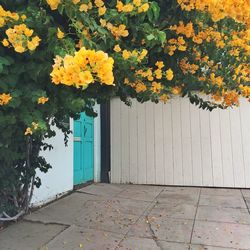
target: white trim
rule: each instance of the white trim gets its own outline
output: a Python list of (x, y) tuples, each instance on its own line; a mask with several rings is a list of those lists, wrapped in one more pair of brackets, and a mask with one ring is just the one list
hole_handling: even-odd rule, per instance
[(101, 166), (101, 129), (100, 109), (100, 105), (96, 103), (95, 108), (94, 108), (98, 115), (95, 119), (94, 117), (94, 181), (96, 182), (100, 182)]

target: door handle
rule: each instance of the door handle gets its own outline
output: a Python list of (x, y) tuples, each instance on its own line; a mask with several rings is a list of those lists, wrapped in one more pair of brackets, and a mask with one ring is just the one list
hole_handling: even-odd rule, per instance
[(87, 129), (84, 125), (84, 137), (85, 137), (87, 130)]

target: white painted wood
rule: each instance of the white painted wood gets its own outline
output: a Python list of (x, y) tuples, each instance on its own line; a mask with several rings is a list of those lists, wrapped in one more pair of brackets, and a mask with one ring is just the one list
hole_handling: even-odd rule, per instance
[(137, 141), (139, 140), (139, 136), (137, 128), (137, 102), (134, 102), (132, 106), (130, 107), (128, 113), (129, 111), (129, 134), (128, 132), (129, 140), (129, 161), (130, 159), (129, 166), (126, 167), (129, 168), (130, 174), (129, 182), (137, 184), (138, 172), (138, 166), (139, 168), (138, 159), (138, 152)]
[(121, 117), (121, 125), (120, 123), (121, 129), (121, 142), (120, 140), (121, 146), (121, 175), (122, 183), (129, 183), (130, 179), (129, 181), (130, 173), (129, 174), (130, 169), (129, 165), (130, 163), (130, 155), (129, 145), (130, 147), (129, 141), (130, 137), (129, 136), (130, 127), (129, 118), (129, 107), (123, 103), (122, 102), (120, 107)]
[(154, 120), (155, 134), (154, 132), (155, 140), (155, 162), (156, 180), (156, 184), (160, 184), (164, 185), (165, 183), (165, 176), (164, 157), (163, 153), (164, 155), (163, 127), (163, 119), (162, 112), (163, 108), (162, 103), (158, 103), (160, 104), (154, 104), (154, 112), (155, 116)]
[(173, 135), (172, 116), (172, 101), (170, 101), (170, 102), (164, 105), (163, 106), (162, 112), (163, 120), (163, 137), (164, 157), (164, 165), (163, 163), (165, 170), (165, 184), (173, 185), (174, 183), (174, 174), (173, 155)]
[(201, 149), (201, 139), (200, 118), (200, 114), (199, 110), (196, 106), (192, 105), (190, 105), (190, 113), (191, 133), (192, 153), (192, 162), (193, 172), (192, 181), (193, 181), (192, 185), (197, 186), (202, 186), (203, 182), (202, 158)]
[(235, 186), (234, 179), (233, 168), (232, 161), (232, 157), (231, 138), (231, 134), (229, 110), (222, 110), (220, 111), (221, 127), (221, 140), (222, 156), (222, 160), (224, 176), (224, 186), (227, 187), (233, 187)]
[(192, 185), (193, 170), (192, 161), (192, 149), (191, 138), (190, 117), (190, 104), (189, 100), (185, 98), (184, 100), (184, 98), (180, 100), (181, 106), (181, 124), (182, 144), (182, 155), (183, 175), (183, 181), (184, 185)]
[(235, 187), (244, 187), (246, 186), (245, 179), (245, 171), (243, 153), (242, 139), (241, 132), (241, 127), (240, 110), (237, 108), (233, 108), (229, 113), (230, 117), (231, 131), (230, 130), (231, 138), (232, 152), (233, 170), (235, 185)]
[(250, 126), (249, 128), (250, 120), (250, 107), (248, 102), (246, 101), (242, 101), (241, 104), (240, 114), (241, 126), (242, 141), (244, 166), (245, 166), (245, 177), (246, 187), (250, 187)]
[(155, 104), (148, 102), (144, 104), (137, 103), (133, 100), (133, 105), (129, 108), (123, 104), (117, 99), (111, 100), (111, 182), (116, 183), (154, 184), (161, 185), (205, 186), (250, 188), (250, 104), (243, 100), (240, 108), (232, 110), (216, 110), (212, 112), (201, 110), (195, 106), (191, 105), (187, 99), (175, 98), (166, 104)]
[(174, 169), (174, 184), (179, 185), (183, 185), (184, 182), (183, 175), (182, 156), (183, 158), (182, 151), (182, 140), (181, 121), (180, 98), (176, 98), (172, 100), (172, 112), (173, 132), (173, 149)]
[[(139, 184), (143, 184), (147, 183), (147, 170), (146, 165), (147, 167), (146, 156), (146, 110), (146, 106), (143, 104), (137, 103), (137, 125), (138, 137), (137, 144), (138, 148), (137, 153), (137, 161), (138, 159), (137, 166), (138, 171), (137, 174), (137, 183)], [(132, 124), (132, 119), (131, 122)]]
[(201, 152), (202, 162), (203, 186), (213, 186), (213, 173), (211, 155), (211, 145), (210, 126), (209, 111), (200, 110), (200, 118), (201, 138)]
[(210, 129), (211, 137), (212, 163), (213, 171), (214, 185), (217, 186), (223, 186), (224, 184), (223, 170), (222, 157), (221, 140), (220, 131), (221, 127), (220, 120), (220, 115), (219, 110), (215, 110), (212, 112), (210, 112), (210, 119), (211, 123)]

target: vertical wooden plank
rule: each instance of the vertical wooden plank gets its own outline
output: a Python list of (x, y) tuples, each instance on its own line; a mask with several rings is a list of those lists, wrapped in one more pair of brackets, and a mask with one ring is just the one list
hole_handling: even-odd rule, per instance
[(130, 157), (129, 166), (128, 166), (130, 169), (130, 177), (129, 179), (131, 183), (136, 184), (137, 184), (137, 180), (138, 174), (142, 174), (136, 169), (138, 168), (137, 161), (137, 157), (138, 153), (137, 148), (137, 138), (138, 134), (137, 127), (137, 101), (133, 101), (132, 105), (129, 109), (129, 129), (128, 133), (129, 139), (129, 145)]
[(129, 169), (130, 171), (129, 164), (129, 110), (128, 106), (121, 102), (121, 125), (120, 123), (121, 129), (121, 142), (120, 140), (121, 146), (121, 165), (122, 183), (129, 183)]
[(114, 183), (121, 183), (121, 134), (120, 127), (121, 129), (120, 104), (120, 100), (117, 98), (115, 98), (111, 100), (111, 128), (111, 182)]
[(173, 150), (174, 170), (174, 184), (177, 185), (183, 185), (183, 175), (182, 156), (182, 141), (181, 126), (181, 122), (180, 103), (180, 99), (175, 97), (172, 101), (172, 112), (173, 132)]
[(181, 124), (182, 144), (182, 154), (183, 174), (183, 178), (184, 176), (183, 183), (185, 185), (192, 185), (193, 183), (192, 178), (193, 174), (192, 163), (192, 149), (191, 138), (190, 117), (190, 108), (189, 110), (190, 104), (189, 99), (185, 98), (182, 98), (180, 102), (181, 102)]
[(232, 155), (233, 163), (234, 177), (235, 183), (235, 187), (244, 187), (246, 186), (245, 179), (245, 172), (243, 156), (243, 150), (241, 132), (241, 125), (240, 112), (239, 108), (235, 108), (230, 111), (231, 135), (232, 149), (233, 157)]
[(210, 125), (209, 112), (210, 111), (200, 110), (200, 117), (201, 137), (201, 143), (202, 163), (203, 183), (204, 186), (213, 186), (213, 174), (211, 158), (211, 144), (210, 129)]
[(154, 122), (155, 132), (154, 130), (155, 140), (155, 159), (156, 179), (156, 184), (160, 184), (164, 185), (165, 183), (165, 179), (164, 181), (165, 176), (164, 169), (164, 159), (163, 152), (164, 154), (163, 147), (163, 121), (162, 112), (163, 106), (162, 108), (162, 103), (157, 103), (159, 104), (154, 104), (154, 116), (155, 114)]
[(162, 113), (163, 119), (163, 138), (164, 146), (163, 144), (164, 150), (164, 159), (165, 177), (165, 184), (168, 185), (173, 185), (174, 183), (174, 174), (173, 155), (173, 137), (172, 118), (172, 106), (171, 101), (168, 103), (163, 105), (163, 115)]
[(231, 134), (230, 123), (229, 110), (220, 110), (221, 133), (221, 139), (222, 153), (222, 157), (224, 181), (224, 186), (227, 187), (233, 187), (235, 186), (234, 181), (234, 177), (232, 159), (232, 155)]
[(214, 182), (214, 186), (220, 187), (224, 185), (223, 176), (223, 170), (222, 157), (221, 144), (220, 125), (221, 127), (220, 121), (220, 117), (219, 110), (213, 110), (210, 114), (210, 124), (211, 142), (212, 158), (213, 174)]
[(137, 180), (138, 184), (146, 184), (147, 182), (147, 168), (146, 159), (147, 161), (146, 154), (146, 106), (145, 104), (137, 103), (137, 126), (138, 136), (137, 141), (138, 151), (138, 164), (137, 162), (138, 171)]
[(146, 106), (146, 149), (147, 155), (146, 155), (147, 175), (147, 184), (156, 184), (155, 179), (155, 156), (154, 149), (155, 145), (154, 138), (154, 107), (152, 103), (149, 102), (145, 104)]
[(246, 99), (242, 99), (241, 102), (240, 110), (241, 128), (242, 139), (243, 147), (243, 157), (245, 169), (245, 177), (246, 187), (249, 188), (250, 188), (250, 130), (249, 126), (250, 122), (250, 106)]
[(192, 152), (193, 172), (193, 185), (196, 186), (201, 186), (203, 182), (202, 160), (201, 141), (201, 137), (200, 118), (200, 112), (197, 106), (193, 105), (190, 105), (190, 109), (191, 129), (191, 134)]

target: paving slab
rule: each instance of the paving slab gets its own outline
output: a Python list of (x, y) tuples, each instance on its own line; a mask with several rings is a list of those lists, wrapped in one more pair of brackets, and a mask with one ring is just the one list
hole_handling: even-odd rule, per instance
[(224, 196), (206, 195), (201, 195), (200, 198), (199, 205), (208, 206), (217, 206), (221, 207), (238, 208), (245, 208), (246, 210), (246, 205), (243, 199), (243, 197), (233, 196)]
[(63, 250), (61, 249), (69, 250), (73, 249), (96, 250), (115, 250), (119, 243), (123, 238), (124, 236), (116, 233), (104, 232), (104, 231), (89, 229), (78, 227), (73, 225), (58, 236), (48, 243), (44, 249), (49, 250)]
[(74, 193), (53, 203), (26, 216), (25, 219), (33, 221), (41, 221), (46, 223), (53, 222), (65, 224), (70, 225), (75, 223), (77, 219), (78, 218), (82, 215), (84, 210), (85, 204), (87, 201), (99, 199), (100, 200), (99, 202), (103, 201), (104, 199), (105, 198), (101, 198), (94, 195), (89, 195), (81, 193)]
[(96, 212), (102, 211), (102, 213), (109, 213), (111, 212), (129, 214), (138, 215), (142, 215), (145, 210), (149, 207), (151, 206), (151, 202), (138, 201), (120, 198), (111, 198), (113, 199), (108, 199), (104, 201), (86, 201), (82, 208), (85, 214), (89, 214), (89, 212), (97, 211)]
[(217, 247), (212, 246), (198, 245), (191, 245), (190, 248), (190, 250), (241, 250), (239, 249), (233, 248)]
[(193, 235), (191, 243), (194, 244), (202, 244), (210, 246), (224, 247), (240, 249), (249, 249), (250, 245), (250, 225), (238, 224), (230, 223), (212, 222), (200, 221), (196, 221), (194, 227)]
[(125, 234), (127, 233), (131, 226), (133, 224), (138, 220), (139, 216), (140, 215), (125, 214), (121, 213), (118, 211), (104, 211), (100, 210), (100, 211), (87, 212), (87, 213), (83, 212), (81, 216), (76, 220), (75, 224), (81, 227), (83, 227), (93, 229), (102, 230), (116, 233)]
[(233, 223), (250, 224), (250, 215), (247, 209), (235, 208), (217, 207), (203, 206), (199, 206), (197, 213), (196, 220), (204, 220), (209, 221), (224, 222)]
[(166, 187), (163, 190), (164, 193), (181, 194), (194, 194), (199, 195), (201, 188), (189, 187), (181, 187), (175, 186), (169, 187), (170, 186)]
[(201, 194), (204, 195), (208, 195), (225, 196), (240, 196), (241, 198), (242, 194), (240, 189), (220, 188), (202, 188), (201, 190)]
[(191, 235), (193, 223), (193, 220), (185, 220), (170, 218), (163, 218), (159, 216), (148, 216), (139, 219), (134, 225), (132, 225), (128, 233), (128, 236), (142, 237), (147, 238), (156, 238), (157, 240), (170, 241), (181, 243), (189, 243)]
[(242, 189), (241, 191), (244, 197), (250, 197), (250, 189)]
[(198, 193), (189, 194), (181, 193), (172, 193), (167, 191), (163, 191), (156, 199), (158, 203), (170, 204), (179, 205), (183, 204), (190, 205), (197, 205), (199, 196)]
[(187, 244), (170, 242), (162, 241), (157, 241), (153, 239), (147, 238), (141, 238), (131, 237), (127, 237), (119, 244), (119, 248), (118, 246), (117, 249), (124, 250), (163, 250), (161, 249), (168, 250), (187, 250), (189, 249), (189, 245)]
[(120, 184), (122, 185), (114, 184), (98, 183), (94, 183), (96, 184), (93, 184), (77, 190), (77, 192), (89, 193), (92, 194), (100, 196), (111, 197), (115, 196), (128, 187), (128, 185)]
[(148, 201), (153, 201), (160, 193), (163, 189), (163, 187), (155, 186), (137, 185), (130, 185), (123, 191), (117, 195), (117, 197), (131, 199), (135, 200)]
[(163, 217), (167, 217), (181, 219), (189, 219), (193, 220), (195, 218), (195, 214), (197, 209), (197, 206), (195, 205), (181, 204), (177, 204), (171, 203), (173, 204), (166, 204), (158, 203), (152, 208), (150, 208), (150, 210), (149, 215), (152, 216), (157, 215)]
[(53, 224), (46, 225), (39, 223), (22, 222), (15, 224), (11, 225), (4, 230), (0, 234), (0, 250), (37, 250), (41, 248), (45, 244), (50, 241), (54, 237), (67, 228), (65, 226), (57, 225), (51, 225)]

